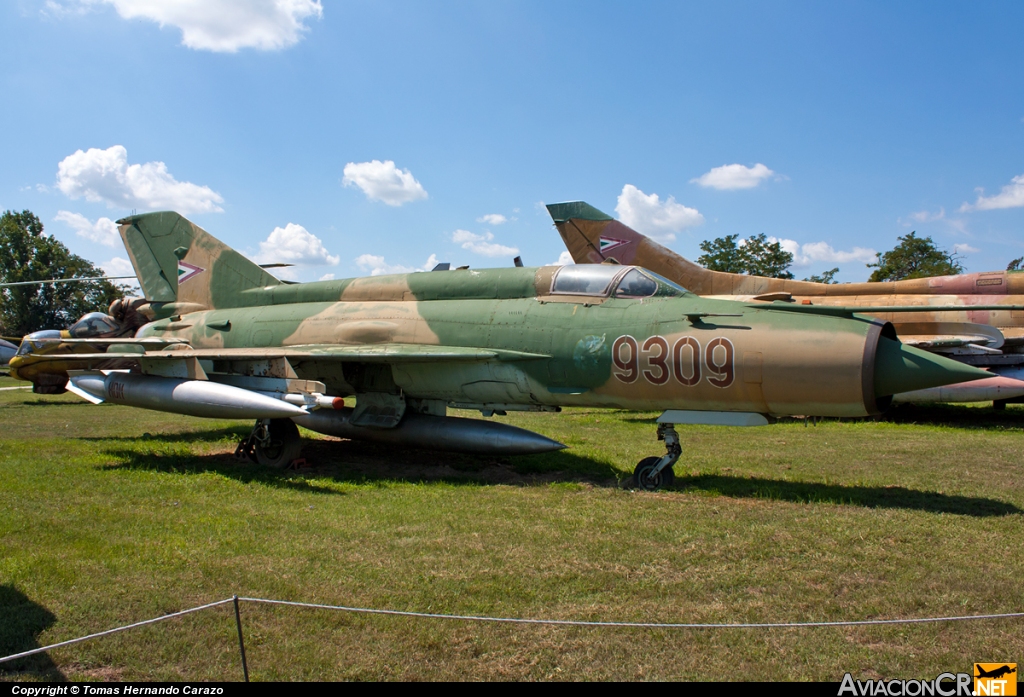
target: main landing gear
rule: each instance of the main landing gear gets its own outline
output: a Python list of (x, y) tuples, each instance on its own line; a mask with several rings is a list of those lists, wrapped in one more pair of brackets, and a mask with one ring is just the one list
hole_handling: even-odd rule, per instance
[(257, 421), (248, 437), (239, 443), (234, 456), (241, 458), (246, 457), (262, 465), (277, 468), (284, 468), (298, 458), (301, 451), (301, 439), (296, 425), (289, 419), (262, 419)]
[(659, 423), (657, 430), (658, 440), (664, 440), (667, 452), (663, 457), (649, 457), (642, 460), (638, 463), (634, 471), (632, 484), (636, 488), (649, 491), (655, 491), (674, 482), (675, 476), (672, 468), (681, 455), (681, 447), (678, 435), (672, 423)]

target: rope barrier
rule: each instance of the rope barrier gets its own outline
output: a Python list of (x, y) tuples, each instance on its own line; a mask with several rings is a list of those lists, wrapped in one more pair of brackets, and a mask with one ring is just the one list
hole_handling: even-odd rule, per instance
[(491, 617), (485, 616), (444, 614), (339, 606), (244, 597), (239, 597), (239, 601), (278, 605), (336, 610), (356, 613), (497, 623), (530, 624), (547, 625), (635, 628), (674, 629), (737, 629), (760, 628), (795, 628), (927, 623), (1024, 617), (1024, 612), (963, 616), (898, 619), (772, 623), (663, 623), (567, 620)]
[(15, 660), (70, 645), (231, 603), (234, 607), (244, 674), (247, 682), (248, 676), (239, 610), (239, 602), (342, 611), (352, 613), (477, 622), (561, 626), (663, 629), (762, 629), (889, 625), (988, 620), (1024, 617), (1024, 612), (973, 615), (894, 619), (759, 623), (668, 623), (568, 620), (498, 617), (417, 612), (321, 604), (234, 596), (229, 598), (161, 616), (0, 658), (0, 663)]
[(116, 633), (130, 629), (159, 622), (192, 613), (233, 602), (234, 598), (222, 600), (185, 610), (115, 628), (28, 651), (15, 654), (0, 658), (1, 663), (48, 651), (57, 648)]

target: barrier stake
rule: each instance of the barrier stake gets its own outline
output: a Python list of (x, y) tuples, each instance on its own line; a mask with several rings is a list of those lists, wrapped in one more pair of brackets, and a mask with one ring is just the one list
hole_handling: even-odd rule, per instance
[(233, 599), (234, 610), (240, 650), (241, 659), (244, 677), (244, 681), (248, 684), (249, 678), (242, 629), (239, 607), (239, 597), (234, 594)]

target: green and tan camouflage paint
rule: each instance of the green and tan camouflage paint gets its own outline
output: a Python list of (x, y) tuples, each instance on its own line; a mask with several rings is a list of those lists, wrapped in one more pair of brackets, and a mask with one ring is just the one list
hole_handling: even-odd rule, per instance
[[(123, 219), (120, 230), (157, 319), (140, 330), (138, 337), (182, 338), (218, 372), (246, 371), (238, 353), (287, 356), (298, 378), (322, 381), (333, 395), (396, 392), (410, 399), (548, 406), (576, 405), (642, 409), (682, 409), (841, 416), (877, 414), (874, 375), (875, 350), (885, 325), (877, 320), (785, 312), (692, 295), (628, 299), (551, 294), (556, 267), (461, 270), (291, 284), (282, 283), (176, 213), (155, 213)], [(466, 347), (521, 353), (483, 360), (434, 360), (428, 356), (397, 361), (339, 360), (330, 347), (392, 345)], [(700, 313), (737, 316), (687, 318)]]

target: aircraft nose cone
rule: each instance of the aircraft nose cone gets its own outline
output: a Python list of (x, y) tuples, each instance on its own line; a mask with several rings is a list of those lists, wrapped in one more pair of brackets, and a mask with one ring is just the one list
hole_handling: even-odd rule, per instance
[(882, 397), (905, 392), (993, 377), (991, 373), (950, 359), (902, 344), (901, 342), (881, 337), (876, 352), (874, 380), (875, 397)]

